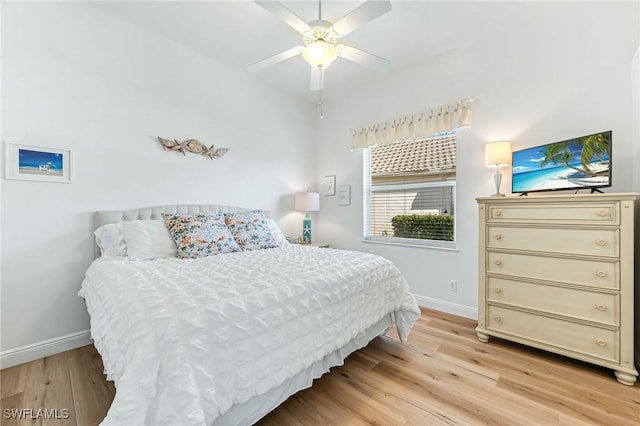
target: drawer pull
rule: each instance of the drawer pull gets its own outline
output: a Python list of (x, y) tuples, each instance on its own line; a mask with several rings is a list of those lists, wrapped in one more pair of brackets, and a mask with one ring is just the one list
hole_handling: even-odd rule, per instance
[(604, 246), (608, 243), (604, 240), (598, 240), (597, 239), (596, 244), (600, 246)]
[(502, 320), (501, 316), (497, 315), (494, 318), (495, 321), (497, 322), (501, 322)]
[(496, 288), (494, 290), (496, 294), (497, 292), (499, 295), (502, 291), (502, 289), (500, 288)]
[(499, 210), (495, 210), (494, 212), (495, 216), (499, 217), (502, 216), (502, 212)]
[(502, 236), (500, 234), (496, 234), (495, 237), (496, 240), (502, 240)]
[(500, 260), (495, 260), (495, 265), (502, 265), (502, 261)]
[(600, 311), (605, 311), (607, 309), (605, 305), (600, 304), (596, 304), (596, 309)]
[(607, 344), (607, 342), (601, 339), (597, 339), (596, 342), (596, 344), (602, 347), (605, 347)]
[(603, 271), (600, 271), (596, 272), (596, 274), (598, 277), (606, 277), (607, 273)]
[(605, 211), (598, 211), (597, 215), (601, 217), (603, 217), (607, 216), (607, 212)]

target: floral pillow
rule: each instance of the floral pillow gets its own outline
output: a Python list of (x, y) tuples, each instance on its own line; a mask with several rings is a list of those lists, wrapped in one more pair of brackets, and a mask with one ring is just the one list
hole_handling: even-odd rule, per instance
[(243, 250), (252, 250), (278, 247), (278, 244), (273, 234), (263, 211), (252, 211), (244, 213), (225, 214), (225, 222), (228, 228), (234, 236), (237, 243)]
[(224, 215), (220, 213), (215, 215), (203, 214), (177, 214), (163, 213), (162, 216), (165, 223), (177, 245), (179, 258), (196, 258), (232, 252), (241, 251), (232, 234), (225, 224), (224, 219)]

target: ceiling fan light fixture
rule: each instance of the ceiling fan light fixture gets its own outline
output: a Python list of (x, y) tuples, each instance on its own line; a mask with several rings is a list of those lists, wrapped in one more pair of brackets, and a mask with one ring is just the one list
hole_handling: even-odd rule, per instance
[(326, 69), (336, 58), (338, 54), (337, 45), (328, 43), (321, 39), (319, 39), (305, 46), (302, 54), (304, 59), (314, 68)]
[(249, 71), (259, 71), (269, 66), (286, 60), (301, 54), (307, 63), (311, 65), (310, 89), (321, 93), (323, 86), (324, 70), (339, 56), (347, 60), (378, 70), (383, 70), (387, 66), (389, 61), (348, 45), (338, 44), (338, 40), (365, 24), (383, 15), (392, 9), (390, 0), (366, 0), (359, 6), (335, 22), (326, 21), (322, 19), (322, 0), (318, 0), (318, 20), (306, 22), (278, 0), (253, 0), (259, 5), (279, 18), (302, 35), (303, 46), (297, 46), (253, 64), (248, 67)]

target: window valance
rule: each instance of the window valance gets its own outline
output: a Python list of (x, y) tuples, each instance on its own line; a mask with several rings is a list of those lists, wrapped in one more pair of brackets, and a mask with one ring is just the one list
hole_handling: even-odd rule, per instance
[(470, 127), (472, 119), (472, 112), (470, 108), (472, 99), (468, 99), (411, 114), (388, 121), (378, 123), (352, 130), (352, 148), (366, 148), (371, 146), (385, 144), (400, 140), (423, 137), (439, 133), (450, 132), (462, 127)]

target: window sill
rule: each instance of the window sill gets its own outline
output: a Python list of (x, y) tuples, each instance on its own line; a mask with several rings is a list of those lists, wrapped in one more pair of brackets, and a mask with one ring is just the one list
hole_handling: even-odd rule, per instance
[(397, 239), (369, 237), (366, 237), (360, 241), (366, 243), (398, 246), (425, 249), (432, 249), (444, 251), (457, 252), (459, 251), (455, 242), (444, 242), (446, 241), (439, 242), (424, 240), (424, 242), (414, 242), (409, 239), (404, 240), (402, 239)]

